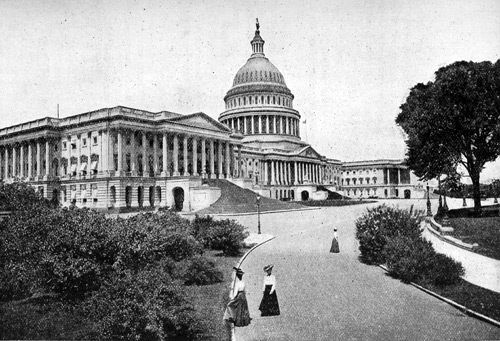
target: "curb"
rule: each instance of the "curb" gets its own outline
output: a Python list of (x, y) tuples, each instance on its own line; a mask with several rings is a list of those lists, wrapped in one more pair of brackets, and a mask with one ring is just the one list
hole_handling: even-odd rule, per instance
[[(320, 209), (320, 207), (306, 207), (308, 208), (292, 209), (283, 210), (267, 211), (260, 211), (260, 214), (269, 214), (276, 213), (291, 212)], [(256, 215), (259, 213), (256, 211), (254, 212), (232, 213), (211, 213), (203, 214), (201, 215), (220, 216), (241, 216), (252, 215)], [(196, 212), (189, 212), (191, 213), (185, 215), (194, 215), (198, 213)]]
[[(409, 284), (422, 291), (435, 297), (444, 302), (449, 304), (454, 307), (469, 315), (489, 323), (496, 326), (500, 328), (500, 321), (495, 320), (465, 307), (449, 299), (444, 297), (413, 282), (410, 282)], [(387, 272), (389, 272), (386, 266), (382, 265), (378, 266)]]
[[(248, 255), (255, 249), (260, 246), (274, 239), (275, 237), (276, 236), (272, 236), (272, 237), (260, 243), (255, 245), (246, 252), (239, 261), (237, 265), (237, 268), (239, 268)], [(234, 341), (236, 340), (235, 335), (235, 329), (234, 325), (232, 325), (231, 330), (231, 340)], [(231, 287), (231, 293), (234, 289), (235, 281), (236, 281), (236, 277), (233, 273), (233, 279)]]

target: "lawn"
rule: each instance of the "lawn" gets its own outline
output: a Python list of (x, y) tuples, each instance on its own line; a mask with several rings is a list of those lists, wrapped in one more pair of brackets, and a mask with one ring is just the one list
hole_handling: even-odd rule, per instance
[(483, 217), (479, 218), (454, 218), (450, 219), (450, 225), (455, 229), (453, 236), (469, 244), (477, 243), (480, 246), (474, 251), (480, 254), (495, 259), (500, 260), (500, 217)]
[(438, 286), (420, 283), (416, 283), (423, 287), (455, 302), (469, 309), (498, 321), (500, 321), (500, 293), (495, 292), (472, 284), (464, 280), (460, 280), (459, 284), (446, 286)]
[[(69, 311), (67, 305), (59, 299), (57, 295), (45, 295), (21, 300), (0, 303), (0, 339), (64, 339), (68, 340), (95, 339), (90, 334), (91, 327), (90, 323), (80, 316)], [(230, 336), (222, 320), (225, 305), (229, 300), (229, 290), (232, 280), (232, 267), (237, 264), (239, 257), (224, 257), (217, 255), (217, 251), (207, 251), (204, 255), (215, 261), (218, 267), (224, 273), (224, 282), (203, 286), (186, 286), (186, 292), (200, 319), (200, 323), (206, 327), (207, 334), (203, 339), (209, 341), (230, 340)]]

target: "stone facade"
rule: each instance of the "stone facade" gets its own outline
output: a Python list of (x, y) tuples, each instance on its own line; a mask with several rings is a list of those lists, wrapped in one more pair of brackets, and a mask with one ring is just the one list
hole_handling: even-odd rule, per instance
[(186, 211), (191, 209), (191, 196), (197, 197), (196, 206), (206, 206), (217, 199), (221, 192), (216, 188), (208, 188), (202, 185), (203, 178), (231, 179), (238, 176), (241, 157), (237, 153), (241, 146), (242, 137), (203, 113), (184, 115), (167, 112), (154, 113), (123, 107), (116, 107), (82, 114), (62, 119), (45, 118), (0, 130), (0, 164), (1, 178), (5, 181), (28, 181), (49, 199), (57, 200), (64, 205), (74, 204), (81, 207), (110, 208), (170, 206)]

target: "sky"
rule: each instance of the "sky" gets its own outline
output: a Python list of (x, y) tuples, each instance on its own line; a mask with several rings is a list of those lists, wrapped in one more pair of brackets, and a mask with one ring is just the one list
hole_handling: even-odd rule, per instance
[[(479, 62), (500, 60), (500, 0), (391, 1), (387, 0), (248, 1), (138, 1), (122, 0), (50, 1), (0, 0), (0, 128), (49, 116), (56, 117), (58, 104), (60, 118), (119, 105), (155, 112), (164, 110), (185, 114), (201, 111), (216, 119), (224, 109), (223, 97), (230, 88), (236, 73), (250, 56), (255, 27), (255, 18), (259, 19), (265, 54), (284, 76), (287, 85), (295, 96), (294, 107), (301, 115), (301, 136), (322, 155), (343, 161), (370, 160), (383, 158), (402, 159), (405, 153), (404, 135), (394, 120), (414, 84), (432, 81), (438, 68), (460, 60)], [(481, 179), (500, 178), (500, 161), (486, 165)]]

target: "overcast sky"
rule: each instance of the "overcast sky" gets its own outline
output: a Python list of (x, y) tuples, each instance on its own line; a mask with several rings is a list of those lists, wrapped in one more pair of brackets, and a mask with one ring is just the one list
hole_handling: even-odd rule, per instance
[[(308, 123), (301, 127), (302, 137), (324, 156), (344, 161), (404, 157), (403, 136), (394, 121), (411, 87), (418, 83), (432, 81), (437, 68), (459, 61), (497, 61), (500, 57), (500, 0), (434, 1), (325, 0), (321, 1), (140, 1), (118, 0), (96, 1), (12, 1), (0, 0), (0, 128), (48, 116), (56, 116), (58, 103), (61, 117), (121, 105), (155, 112), (165, 110), (186, 114), (202, 111), (216, 119), (224, 109), (223, 97), (230, 88), (235, 74), (251, 55), (251, 42), (255, 29), (255, 18), (259, 18), (261, 35), (265, 41), (264, 53), (282, 73), (289, 88), (295, 96), (294, 106)], [(488, 165), (481, 179), (500, 178), (500, 167)]]

